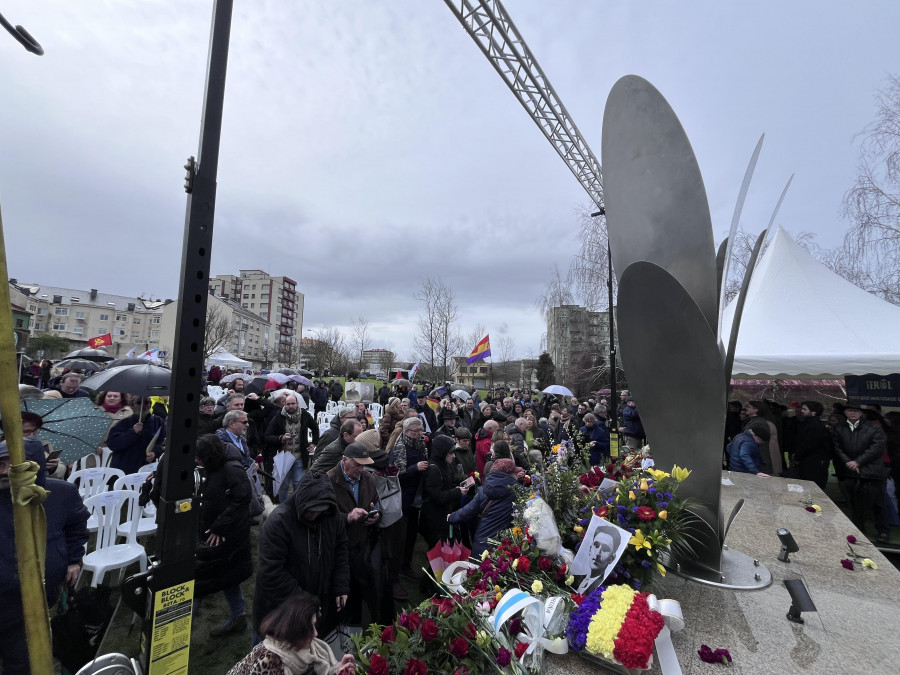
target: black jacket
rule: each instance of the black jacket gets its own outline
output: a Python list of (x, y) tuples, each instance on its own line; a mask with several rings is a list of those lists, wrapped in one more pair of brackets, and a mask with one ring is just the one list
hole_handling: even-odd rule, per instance
[(458, 488), (458, 482), (453, 474), (453, 468), (446, 464), (442, 467), (432, 461), (424, 473), (422, 490), (423, 502), (419, 523), (419, 530), (425, 539), (428, 549), (432, 548), (438, 541), (446, 537), (448, 528), (447, 515), (459, 507), (461, 493)]
[[(253, 627), (258, 632), (261, 620), (285, 599), (301, 591), (309, 592), (319, 597), (324, 615), (317, 626), (321, 635), (326, 635), (334, 625), (335, 598), (349, 593), (349, 562), (346, 530), (339, 514), (336, 500), (329, 478), (324, 474), (309, 472), (302, 478), (297, 489), (288, 500), (278, 506), (265, 521), (258, 542), (258, 566), (253, 604)], [(310, 521), (304, 516), (310, 509), (325, 508), (315, 521)]]
[[(879, 424), (862, 419), (853, 431), (847, 422), (841, 422), (836, 426), (833, 436), (833, 445), (835, 456), (835, 468), (838, 478), (859, 478), (876, 480), (887, 478), (890, 471), (890, 465), (885, 463), (886, 439), (885, 433)], [(856, 461), (859, 465), (859, 474), (845, 467), (848, 461)]]
[[(306, 409), (299, 409), (300, 417), (300, 435), (301, 439), (299, 447), (302, 451), (299, 455), (305, 470), (309, 465), (309, 454), (306, 450), (308, 444), (308, 432), (312, 431), (312, 443), (316, 445), (319, 441), (319, 431), (314, 419)], [(286, 433), (286, 417), (280, 413), (271, 419), (265, 432), (265, 440), (268, 451), (273, 455), (282, 449), (281, 437)]]
[(804, 480), (818, 480), (824, 468), (827, 473), (827, 467), (832, 455), (833, 445), (831, 434), (821, 419), (817, 417), (810, 417), (796, 423), (795, 450), (792, 456), (792, 464), (797, 466), (798, 473), (797, 477)]
[[(206, 471), (206, 479), (201, 488), (201, 508), (199, 522), (196, 580), (196, 595), (202, 597), (242, 582), (252, 575), (252, 566), (250, 548), (250, 525), (249, 508), (251, 497), (251, 486), (246, 472), (243, 467), (239, 450), (230, 443), (226, 443), (225, 450), (227, 460), (222, 467), (214, 471)], [(208, 537), (207, 530), (224, 538), (224, 542), (214, 548), (204, 544)]]
[(472, 543), (472, 557), (480, 558), (482, 552), (489, 548), (487, 539), (512, 525), (512, 514), (515, 495), (510, 488), (517, 483), (515, 477), (496, 471), (488, 474), (483, 487), (472, 501), (450, 515), (449, 523), (468, 523), (475, 532)]

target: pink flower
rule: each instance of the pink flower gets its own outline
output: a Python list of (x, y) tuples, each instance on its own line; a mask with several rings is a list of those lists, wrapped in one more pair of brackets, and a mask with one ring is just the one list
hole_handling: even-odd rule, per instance
[(512, 655), (510, 651), (500, 646), (497, 657), (496, 655), (495, 660), (501, 667), (505, 667), (510, 664)]

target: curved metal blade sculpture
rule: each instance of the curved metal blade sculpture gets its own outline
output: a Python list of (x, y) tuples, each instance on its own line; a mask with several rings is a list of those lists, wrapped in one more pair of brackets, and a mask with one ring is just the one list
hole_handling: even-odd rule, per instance
[[(770, 573), (744, 554), (723, 547), (727, 526), (720, 507), (722, 450), (730, 367), (740, 314), (736, 312), (729, 349), (724, 355), (719, 343), (719, 274), (708, 202), (697, 160), (681, 124), (666, 100), (648, 81), (636, 76), (625, 76), (615, 84), (608, 98), (603, 118), (602, 156), (605, 178), (606, 215), (613, 260), (619, 284), (618, 313), (621, 352), (632, 392), (640, 402), (641, 417), (657, 462), (665, 468), (677, 464), (693, 469), (692, 478), (681, 487), (681, 494), (692, 499), (699, 522), (692, 531), (693, 554), (673, 553), (669, 564), (680, 573), (702, 582), (735, 588), (759, 588), (771, 582)], [(754, 265), (752, 260), (741, 291), (744, 296)]]

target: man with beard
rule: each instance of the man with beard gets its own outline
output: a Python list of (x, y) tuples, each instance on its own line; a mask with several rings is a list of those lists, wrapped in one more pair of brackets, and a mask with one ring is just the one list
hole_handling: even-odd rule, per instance
[[(307, 410), (300, 408), (297, 394), (286, 394), (280, 413), (271, 420), (265, 434), (267, 449), (273, 456), (279, 451), (283, 450), (291, 452), (295, 460), (291, 468), (290, 480), (284, 479), (278, 495), (280, 502), (287, 498), (289, 483), (296, 490), (309, 465), (309, 455), (319, 440), (318, 426)], [(310, 430), (312, 434), (312, 444), (307, 443)]]
[(241, 464), (246, 471), (255, 461), (255, 457), (251, 454), (246, 437), (247, 429), (249, 422), (247, 415), (243, 410), (227, 412), (223, 420), (223, 428), (217, 430), (215, 435), (219, 437), (223, 442), (232, 444), (238, 449), (241, 455)]
[(832, 452), (832, 442), (831, 435), (821, 418), (824, 409), (821, 403), (814, 401), (803, 401), (796, 417), (797, 424), (796, 449), (791, 459), (791, 467), (796, 467), (798, 479), (814, 481), (824, 491), (828, 477), (828, 469)]
[[(162, 419), (151, 412), (152, 403), (149, 397), (145, 398), (139, 395), (132, 395), (129, 401), (134, 414), (119, 421), (110, 429), (107, 444), (113, 454), (110, 461), (110, 467), (120, 469), (126, 474), (136, 473), (144, 465), (156, 461), (163, 452), (166, 433), (165, 424)], [(154, 437), (159, 434), (154, 443)]]

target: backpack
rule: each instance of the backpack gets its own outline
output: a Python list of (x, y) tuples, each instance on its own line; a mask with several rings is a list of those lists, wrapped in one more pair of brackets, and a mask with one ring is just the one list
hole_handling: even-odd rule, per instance
[(251, 518), (255, 518), (263, 514), (265, 507), (262, 497), (263, 492), (260, 480), (256, 472), (256, 464), (252, 464), (246, 471), (251, 487), (251, 498), (249, 508), (249, 514)]

